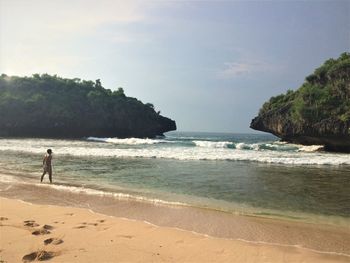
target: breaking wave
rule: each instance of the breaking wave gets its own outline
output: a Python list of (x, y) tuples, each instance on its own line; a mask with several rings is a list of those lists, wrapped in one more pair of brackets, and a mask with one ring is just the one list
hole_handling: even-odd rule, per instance
[(266, 142), (256, 142), (252, 143), (244, 142), (235, 142), (227, 140), (218, 141), (198, 139), (198, 140), (172, 139), (174, 138), (154, 139), (147, 139), (129, 138), (125, 139), (111, 138), (102, 138), (90, 137), (84, 140), (23, 139), (0, 139), (0, 151), (19, 152), (37, 154), (44, 154), (47, 148), (52, 148), (55, 155), (76, 156), (104, 157), (109, 158), (156, 158), (182, 160), (217, 160), (258, 162), (263, 163), (301, 165), (350, 165), (350, 158), (349, 154), (328, 153), (319, 151), (323, 147), (317, 145), (309, 146), (305, 146), (274, 141)]
[(111, 197), (118, 200), (136, 201), (154, 204), (155, 205), (186, 206), (190, 205), (185, 203), (174, 201), (168, 201), (156, 198), (145, 197), (145, 196), (134, 194), (125, 193), (117, 192), (113, 192), (78, 186), (63, 185), (57, 184), (35, 184), (36, 186), (44, 188), (52, 188), (57, 190), (81, 194), (81, 193), (89, 195), (104, 197)]
[(226, 141), (217, 141), (219, 142), (213, 141), (196, 141), (196, 140), (192, 142), (196, 145), (196, 146), (210, 148), (231, 148), (228, 146), (234, 147), (234, 143)]
[(115, 138), (106, 138), (92, 137), (88, 137), (87, 140), (91, 141), (95, 141), (102, 142), (118, 144), (125, 145), (134, 145), (153, 144), (162, 143), (163, 141), (161, 140), (151, 139), (145, 138), (147, 139), (133, 138), (127, 138), (123, 139)]
[[(92, 141), (110, 143), (120, 145), (151, 145), (163, 143), (176, 143), (184, 145), (189, 145), (193, 144), (194, 146), (206, 148), (226, 148), (244, 150), (254, 150), (258, 151), (262, 150), (281, 151), (311, 152), (319, 151), (323, 149), (323, 145), (312, 145), (308, 146), (292, 144), (285, 143), (281, 142), (261, 143), (252, 143), (223, 141), (201, 140), (194, 140), (186, 141), (184, 137), (183, 140), (176, 140), (176, 141), (164, 139), (153, 139), (127, 138), (123, 139), (117, 138), (110, 138), (88, 137), (87, 140)], [(190, 142), (190, 144), (187, 143)]]

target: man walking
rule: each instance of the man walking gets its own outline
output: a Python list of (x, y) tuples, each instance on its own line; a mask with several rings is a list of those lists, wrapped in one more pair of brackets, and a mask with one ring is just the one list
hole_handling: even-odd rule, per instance
[(51, 165), (52, 157), (52, 151), (53, 150), (49, 149), (47, 150), (47, 154), (45, 154), (43, 161), (43, 173), (41, 177), (41, 181), (42, 183), (45, 174), (48, 173), (49, 175), (49, 179), (51, 184), (52, 182), (52, 163)]

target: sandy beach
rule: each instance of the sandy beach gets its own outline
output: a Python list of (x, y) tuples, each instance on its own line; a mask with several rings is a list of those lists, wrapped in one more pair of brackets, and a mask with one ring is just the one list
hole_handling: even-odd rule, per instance
[(36, 205), (13, 199), (0, 198), (1, 217), (0, 238), (0, 262), (29, 262), (37, 260), (48, 260), (52, 262), (348, 262), (349, 257), (345, 256), (321, 253), (306, 249), (289, 246), (282, 246), (247, 242), (220, 238), (216, 238), (168, 227), (159, 227), (145, 222), (113, 217), (93, 212), (87, 209), (47, 205)]

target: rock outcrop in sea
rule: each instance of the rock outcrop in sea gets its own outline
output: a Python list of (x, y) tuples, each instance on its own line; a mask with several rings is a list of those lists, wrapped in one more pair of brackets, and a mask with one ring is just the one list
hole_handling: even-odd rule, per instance
[(311, 75), (306, 77), (305, 81), (301, 87), (295, 91), (290, 90), (286, 93), (272, 98), (264, 104), (259, 113), (252, 121), (250, 125), (252, 129), (271, 133), (288, 142), (309, 145), (324, 145), (324, 149), (329, 151), (346, 152), (350, 153), (350, 53), (344, 53), (337, 59), (329, 59)]
[(145, 104), (135, 98), (127, 97), (122, 88), (112, 91), (102, 87), (100, 80), (88, 81), (77, 79), (68, 79), (46, 74), (35, 74), (31, 77), (11, 77), (4, 74), (0, 76), (0, 137), (34, 137), (57, 138), (78, 138), (91, 136), (98, 137), (115, 137), (124, 138), (128, 137), (151, 138), (158, 136), (162, 136), (164, 132), (176, 130), (176, 122), (155, 111), (153, 104), (149, 103)]

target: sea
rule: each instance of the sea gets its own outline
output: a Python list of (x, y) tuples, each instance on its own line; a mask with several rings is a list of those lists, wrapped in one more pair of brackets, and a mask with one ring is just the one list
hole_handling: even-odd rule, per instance
[[(62, 139), (0, 138), (0, 196), (11, 192), (11, 187), (23, 185), (34, 186), (38, 189), (52, 189), (61, 193), (62, 197), (75, 193), (88, 196), (108, 197), (110, 201), (128, 201), (159, 206), (189, 207), (247, 216), (277, 218), (313, 223), (349, 226), (350, 214), (350, 154), (323, 152), (321, 146), (305, 146), (286, 143), (269, 134), (204, 133), (200, 132), (169, 132), (163, 137), (152, 139), (129, 138), (125, 139), (88, 137), (74, 140)], [(50, 184), (46, 175), (43, 183), (39, 183), (42, 170), (42, 159), (48, 147), (53, 150), (53, 184)], [(12, 191), (12, 196), (21, 191)]]

